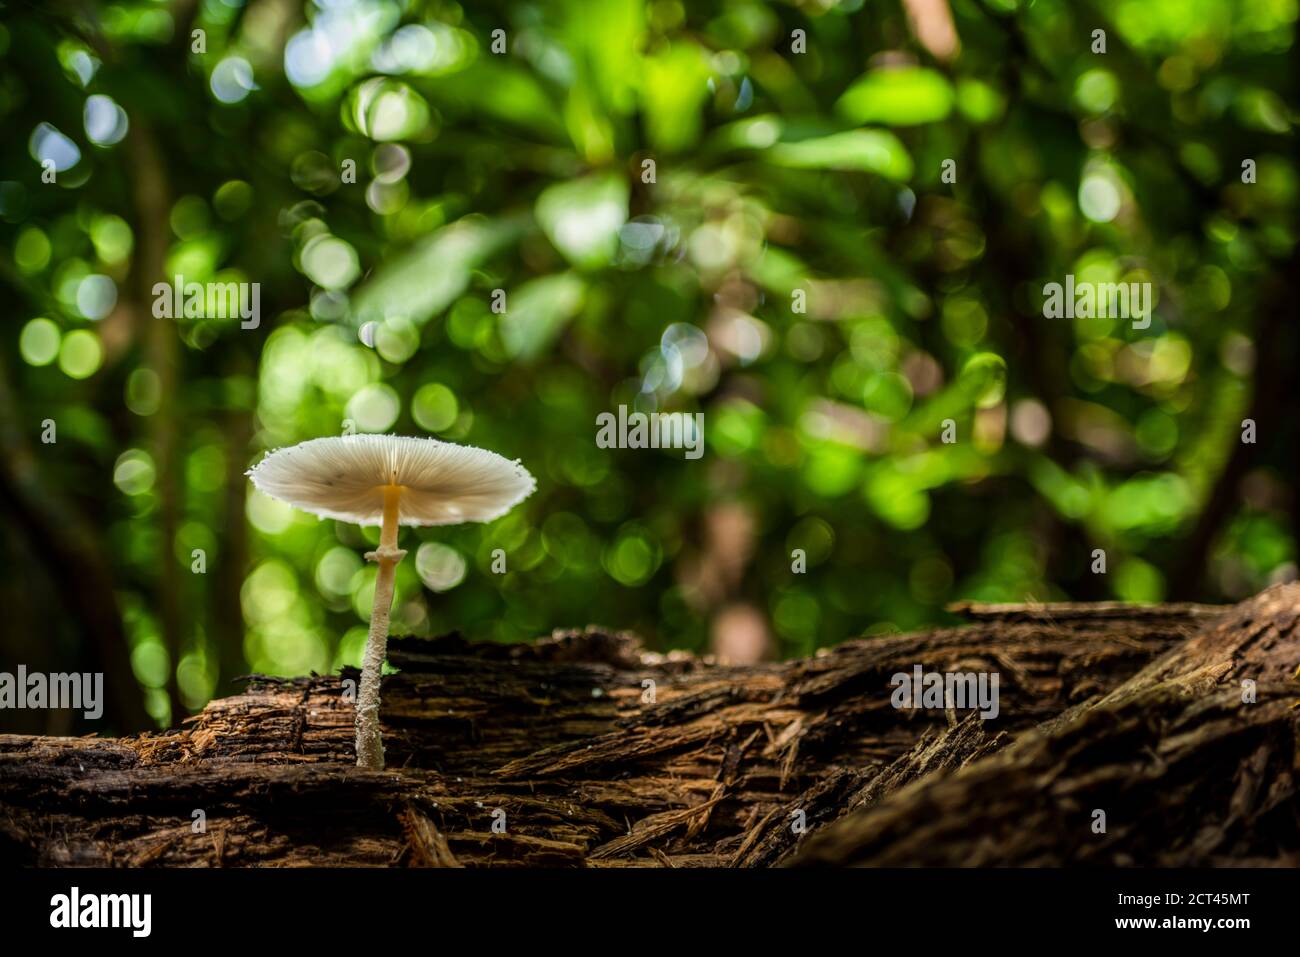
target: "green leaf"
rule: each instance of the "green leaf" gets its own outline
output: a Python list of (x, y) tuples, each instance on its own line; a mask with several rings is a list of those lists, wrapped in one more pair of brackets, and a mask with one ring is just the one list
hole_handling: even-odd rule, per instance
[(710, 71), (702, 50), (695, 44), (676, 44), (666, 52), (645, 60), (641, 94), (648, 137), (656, 149), (663, 152), (679, 151), (694, 145), (698, 140), (702, 124), (701, 108), (708, 98), (707, 83)]
[(754, 277), (764, 289), (787, 298), (795, 288), (806, 288), (810, 268), (801, 260), (786, 250), (769, 243), (765, 247), (762, 254), (750, 267)]
[(641, 65), (640, 56), (645, 28), (646, 6), (641, 0), (603, 0), (599, 4), (585, 0), (568, 0), (566, 4), (564, 32), (568, 52), (578, 64), (578, 76), (576, 84), (608, 110), (616, 114), (630, 113), (636, 106), (636, 78)]
[(872, 172), (896, 181), (907, 180), (913, 173), (913, 163), (906, 149), (896, 136), (884, 130), (852, 130), (826, 136), (785, 143), (779, 143), (769, 148), (766, 153), (769, 162), (788, 167)]
[(498, 63), (494, 57), (489, 56), (473, 63), (468, 69), (453, 75), (440, 77), (427, 87), (430, 98), (439, 103), (452, 106), (461, 113), (473, 116), (491, 116), (554, 141), (562, 140), (565, 134), (564, 127), (558, 116), (558, 104), (531, 74), (508, 63)]
[(603, 0), (598, 4), (585, 0), (569, 0), (565, 5), (564, 38), (573, 69), (563, 115), (570, 138), (588, 164), (599, 165), (612, 161), (618, 152), (619, 130), (614, 118), (630, 115), (636, 109), (641, 62), (642, 39), (645, 27), (645, 4), (639, 0)]
[(617, 250), (619, 229), (626, 223), (628, 215), (629, 188), (625, 179), (615, 173), (604, 173), (549, 187), (538, 198), (535, 211), (539, 224), (556, 248), (574, 265), (583, 269), (597, 269), (608, 264)]
[(980, 124), (992, 122), (1000, 118), (1005, 110), (1006, 100), (1002, 93), (992, 86), (982, 81), (971, 79), (964, 79), (958, 83), (957, 94), (957, 105), (962, 114), (973, 123)]
[(468, 287), (471, 271), (486, 258), (522, 234), (524, 224), (517, 220), (488, 221), (480, 217), (468, 217), (423, 238), (382, 266), (353, 298), (354, 319), (359, 323), (400, 315), (418, 324), (444, 309)]
[(524, 284), (510, 296), (507, 312), (501, 317), (500, 328), (502, 340), (510, 356), (525, 359), (533, 358), (545, 350), (568, 321), (574, 317), (582, 306), (586, 285), (580, 277), (570, 273), (535, 279)]
[(856, 123), (879, 123), (896, 126), (911, 125), (933, 122), (946, 118), (953, 107), (954, 95), (951, 86), (944, 76), (933, 70), (917, 67), (878, 69), (861, 77), (841, 97), (835, 106), (839, 113)]

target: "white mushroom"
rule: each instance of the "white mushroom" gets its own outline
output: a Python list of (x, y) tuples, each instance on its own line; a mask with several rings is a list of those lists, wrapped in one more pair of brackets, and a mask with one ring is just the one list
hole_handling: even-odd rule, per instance
[(490, 451), (426, 438), (362, 434), (309, 440), (292, 447), (273, 451), (247, 473), (256, 487), (268, 495), (315, 514), (360, 525), (381, 525), (380, 546), (365, 557), (379, 564), (371, 620), (357, 700), (356, 729), (357, 765), (364, 768), (383, 769), (383, 752), (378, 714), (380, 680), (386, 649), (395, 567), (406, 553), (397, 547), (399, 526), (440, 525), (490, 521), (504, 514), (534, 491), (536, 482), (523, 466)]

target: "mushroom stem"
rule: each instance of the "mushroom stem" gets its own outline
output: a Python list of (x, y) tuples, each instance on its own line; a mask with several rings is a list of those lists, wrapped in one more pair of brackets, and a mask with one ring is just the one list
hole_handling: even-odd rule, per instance
[(383, 770), (384, 759), (379, 717), (380, 686), (388, 636), (395, 570), (405, 551), (397, 548), (399, 505), (402, 488), (396, 484), (383, 487), (384, 503), (379, 549), (365, 554), (367, 559), (378, 563), (371, 618), (356, 706), (356, 751), (358, 767), (373, 770)]

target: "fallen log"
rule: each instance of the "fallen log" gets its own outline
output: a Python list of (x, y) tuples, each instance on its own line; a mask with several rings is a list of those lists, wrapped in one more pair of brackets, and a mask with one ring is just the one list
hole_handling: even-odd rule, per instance
[[(353, 767), (353, 709), (346, 692), (357, 672), (295, 679), (252, 678), (241, 695), (213, 701), (181, 729), (114, 740), (0, 734), (0, 859), (45, 866), (768, 866), (786, 863), (1114, 863), (1291, 861), (1300, 845), (1295, 814), (1297, 687), (1286, 682), (1300, 657), (1300, 586), (1281, 586), (1228, 610), (1198, 606), (962, 606), (968, 626), (852, 640), (803, 660), (734, 667), (681, 653), (649, 654), (631, 635), (594, 628), (564, 632), (525, 646), (469, 643), (457, 637), (393, 639), (382, 701), (388, 768), (377, 773)], [(891, 676), (918, 665), (930, 671), (996, 672), (1001, 678), (1001, 713), (988, 723), (956, 708), (900, 711), (891, 704)], [(1257, 703), (1236, 707), (1239, 677), (1257, 681)], [(1107, 833), (1090, 833), (1092, 808), (1108, 809)], [(1175, 803), (1213, 798), (1212, 812)], [(1162, 787), (1172, 789), (1140, 815), (1135, 802), (1155, 800)]]
[[(1044, 722), (998, 750), (971, 719), (918, 746), (882, 776), (885, 787), (870, 782), (846, 800), (850, 813), (806, 842), (792, 858), (795, 865), (1138, 865), (1171, 867), (1300, 864), (1300, 684), (1300, 585), (1276, 587), (1236, 607), (1190, 640), (1176, 645), (1116, 688)], [(946, 756), (953, 773), (923, 776), (913, 771), (926, 749)]]

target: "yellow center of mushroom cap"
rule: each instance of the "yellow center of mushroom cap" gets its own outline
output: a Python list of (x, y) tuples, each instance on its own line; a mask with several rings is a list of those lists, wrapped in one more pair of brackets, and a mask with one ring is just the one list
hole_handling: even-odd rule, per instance
[(383, 511), (380, 546), (396, 547), (398, 535), (399, 504), (403, 486), (390, 484), (382, 487), (383, 493)]

